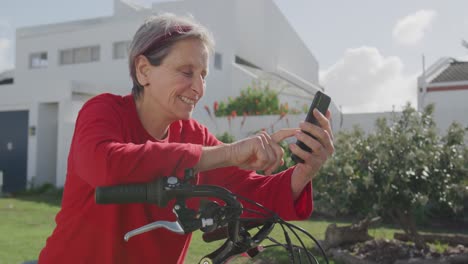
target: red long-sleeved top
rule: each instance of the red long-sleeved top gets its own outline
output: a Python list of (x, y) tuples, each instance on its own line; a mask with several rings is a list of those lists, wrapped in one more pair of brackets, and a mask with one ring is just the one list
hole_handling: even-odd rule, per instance
[[(183, 176), (185, 169), (193, 167), (200, 159), (203, 146), (213, 146), (221, 143), (204, 127), (193, 120), (178, 121), (171, 124), (167, 137), (163, 140), (155, 140), (143, 127), (136, 112), (136, 108), (132, 95), (123, 97), (109, 94), (103, 94), (93, 98), (84, 105), (78, 117), (68, 159), (68, 168), (61, 209), (56, 218), (56, 227), (39, 256), (39, 264), (62, 263), (183, 263), (189, 244), (191, 235), (178, 235), (164, 229), (155, 230), (134, 237), (126, 243), (123, 238), (126, 232), (158, 220), (176, 221), (171, 206), (161, 208), (146, 204), (105, 205), (96, 204), (94, 198), (95, 187), (100, 186), (148, 182), (158, 177), (174, 175), (179, 177)], [(307, 218), (312, 211), (312, 192), (310, 183), (296, 201), (292, 201), (292, 193), (290, 185), (292, 169), (270, 176), (265, 176), (233, 167), (227, 167), (200, 173), (198, 178), (199, 184), (210, 184), (222, 186), (236, 193), (250, 198), (277, 212), (283, 219), (290, 220)], [(245, 203), (245, 207), (255, 208)]]

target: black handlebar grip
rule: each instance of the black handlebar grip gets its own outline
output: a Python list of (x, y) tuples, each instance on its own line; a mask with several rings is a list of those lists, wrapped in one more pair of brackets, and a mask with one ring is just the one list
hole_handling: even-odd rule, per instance
[(149, 183), (121, 185), (101, 187), (97, 187), (95, 191), (95, 200), (97, 204), (113, 204), (136, 203), (154, 203), (159, 206), (163, 207), (167, 205), (168, 199), (165, 195), (165, 192), (163, 188), (167, 178), (160, 178), (155, 181)]
[(101, 204), (111, 204), (134, 203), (142, 203), (147, 202), (147, 184), (132, 184), (130, 185), (121, 185), (102, 187), (97, 187), (95, 193), (95, 197), (96, 203)]

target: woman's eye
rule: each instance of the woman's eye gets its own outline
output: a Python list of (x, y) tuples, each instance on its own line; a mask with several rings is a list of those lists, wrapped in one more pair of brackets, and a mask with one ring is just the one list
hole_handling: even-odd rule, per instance
[(191, 77), (193, 74), (193, 72), (186, 71), (182, 71), (182, 74), (186, 76), (187, 77)]

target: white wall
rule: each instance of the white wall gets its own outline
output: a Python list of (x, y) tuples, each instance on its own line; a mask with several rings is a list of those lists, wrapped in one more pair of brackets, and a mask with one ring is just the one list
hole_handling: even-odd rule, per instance
[(77, 117), (80, 110), (84, 104), (92, 96), (88, 95), (78, 95), (74, 94), (68, 99), (63, 100), (59, 103), (58, 128), (58, 132), (57, 137), (58, 142), (57, 151), (56, 184), (59, 186), (63, 186), (65, 182), (67, 168), (68, 156), (70, 148), (75, 127), (75, 122)]
[(314, 84), (318, 84), (318, 63), (308, 48), (290, 25), (287, 20), (275, 4), (269, 0), (260, 0), (256, 1), (236, 1), (236, 32), (237, 37), (236, 54), (245, 59), (270, 72), (277, 72), (279, 66), (299, 76), (303, 79)]
[(18, 105), (29, 105), (31, 102), (30, 97), (22, 91), (20, 93), (19, 90), (20, 90), (17, 84), (9, 84), (5, 85), (0, 85), (0, 111), (8, 110), (10, 109), (14, 109), (18, 107)]
[(75, 122), (62, 121), (59, 125), (58, 136), (58, 146), (57, 157), (58, 155), (57, 163), (56, 176), (57, 174), (56, 183), (57, 186), (64, 186), (66, 177), (68, 156), (75, 126)]
[(57, 145), (58, 137), (57, 139), (58, 123), (58, 103), (41, 103), (38, 107), (38, 120), (41, 120), (37, 124), (36, 128), (37, 150), (36, 156), (41, 157), (37, 159), (37, 173), (34, 179), (34, 184), (37, 186), (46, 183), (56, 182), (57, 151)]
[(389, 112), (381, 112), (379, 113), (366, 113), (344, 114), (342, 116), (342, 122), (340, 122), (340, 126), (339, 130), (347, 131), (351, 131), (355, 126), (359, 126), (363, 130), (368, 133), (375, 131), (375, 125), (378, 118), (385, 118), (390, 121), (394, 115), (399, 115), (399, 113)]
[(431, 103), (435, 103), (434, 119), (440, 132), (445, 135), (447, 129), (451, 123), (456, 122), (461, 123), (464, 127), (468, 127), (468, 90), (461, 90), (459, 91), (444, 91), (430, 92), (426, 94), (424, 101), (424, 105), (427, 105)]
[(237, 116), (229, 121), (227, 117), (219, 117), (209, 121), (205, 124), (208, 128), (210, 132), (216, 135), (219, 135), (227, 132), (232, 135), (237, 139), (241, 139), (252, 135), (264, 129), (271, 133), (287, 127), (298, 127), (298, 123), (305, 119), (305, 114), (301, 114), (297, 115), (287, 115), (281, 119), (278, 115), (258, 116), (246, 116), (243, 126), (242, 123), (244, 119), (243, 116)]
[[(457, 91), (431, 91), (427, 93), (422, 97), (420, 92), (418, 93), (420, 97), (418, 108), (422, 112), (424, 107), (432, 103), (435, 103), (435, 110), (433, 114), (434, 121), (435, 121), (440, 134), (442, 135), (446, 134), (448, 128), (453, 122), (457, 122), (466, 128), (468, 125), (468, 90), (461, 90)], [(385, 112), (381, 113), (367, 113), (343, 114), (343, 123), (341, 129), (346, 130), (351, 130), (354, 125), (358, 125), (367, 132), (375, 131), (375, 121), (380, 117), (386, 117), (387, 119), (391, 119), (393, 114), (390, 112)], [(433, 85), (430, 87), (437, 87), (437, 85)]]
[(267, 16), (268, 21), (270, 38), (273, 43), (277, 43), (278, 47), (275, 53), (277, 57), (277, 66), (286, 70), (313, 84), (319, 84), (319, 67), (316, 59), (294, 29), (288, 22), (288, 21), (276, 5), (270, 5), (270, 15)]

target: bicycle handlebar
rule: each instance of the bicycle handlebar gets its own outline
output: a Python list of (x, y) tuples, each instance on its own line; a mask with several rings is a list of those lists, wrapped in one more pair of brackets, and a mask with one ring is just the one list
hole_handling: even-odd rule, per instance
[[(174, 207), (174, 212), (177, 216), (177, 222), (158, 221), (149, 224), (129, 232), (123, 236), (126, 242), (133, 236), (159, 228), (165, 228), (173, 232), (181, 234), (186, 234), (194, 231), (200, 229), (207, 232), (215, 229), (219, 227), (227, 226), (227, 241), (230, 241), (222, 252), (207, 256), (203, 258), (204, 262), (209, 260), (213, 263), (223, 263), (225, 260), (233, 255), (238, 254), (239, 247), (234, 248), (242, 238), (239, 234), (240, 224), (238, 220), (242, 212), (242, 205), (230, 191), (222, 187), (209, 185), (197, 185), (187, 184), (187, 178), (183, 183), (176, 177), (173, 176), (169, 177), (161, 177), (152, 182), (148, 183), (121, 185), (101, 187), (97, 187), (95, 191), (95, 199), (98, 204), (150, 203), (165, 208), (170, 200), (176, 199), (176, 203)], [(213, 202), (200, 209), (200, 216), (196, 216), (193, 210), (186, 208), (185, 203), (185, 199), (193, 197), (200, 197), (219, 198), (227, 204), (223, 207)]]
[(169, 201), (176, 198), (205, 197), (211, 197), (218, 198), (226, 202), (227, 206), (241, 210), (242, 208), (241, 204), (229, 190), (218, 186), (210, 185), (188, 185), (180, 184), (179, 180), (176, 177), (173, 176), (169, 177), (164, 177), (160, 178), (155, 181), (148, 183), (121, 185), (102, 187), (97, 187), (95, 191), (95, 199), (97, 204), (113, 204), (136, 203), (150, 203), (155, 204), (160, 207), (166, 207)]
[[(131, 184), (101, 187), (97, 187), (95, 191), (95, 199), (98, 204), (150, 203), (162, 207), (166, 207), (169, 201), (175, 199), (174, 212), (178, 218), (175, 222), (157, 221), (128, 232), (124, 237), (126, 242), (133, 236), (159, 228), (165, 228), (172, 232), (180, 234), (187, 234), (198, 229), (204, 232), (203, 236), (204, 242), (209, 242), (222, 239), (226, 239), (225, 243), (218, 249), (202, 258), (201, 263), (221, 264), (234, 255), (246, 252), (254, 255), (260, 251), (258, 246), (269, 235), (275, 223), (283, 221), (275, 216), (260, 222), (254, 220), (249, 224), (240, 226), (240, 216), (243, 210), (242, 205), (233, 193), (222, 187), (210, 185), (193, 185), (188, 183), (193, 177), (193, 170), (187, 170), (183, 182), (174, 176), (159, 178), (149, 183)], [(185, 199), (194, 197), (218, 198), (225, 202), (225, 207), (213, 202), (201, 205), (198, 213), (185, 207)], [(262, 226), (255, 235), (251, 236), (248, 230)]]

